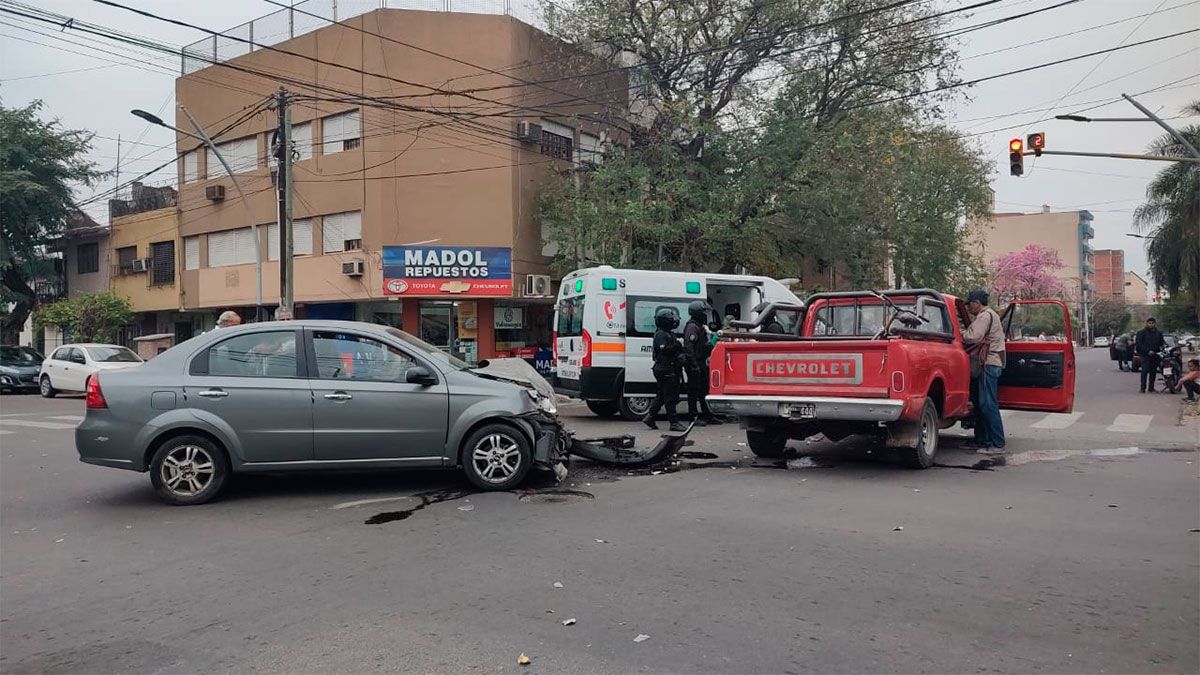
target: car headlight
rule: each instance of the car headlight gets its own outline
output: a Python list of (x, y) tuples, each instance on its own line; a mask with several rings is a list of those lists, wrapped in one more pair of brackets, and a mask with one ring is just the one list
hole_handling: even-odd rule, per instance
[(557, 413), (557, 406), (554, 398), (544, 396), (532, 389), (525, 389), (526, 392), (534, 403), (536, 407), (542, 411), (552, 415)]
[(11, 385), (15, 385), (16, 381), (14, 377), (9, 376), (0, 374), (0, 384)]

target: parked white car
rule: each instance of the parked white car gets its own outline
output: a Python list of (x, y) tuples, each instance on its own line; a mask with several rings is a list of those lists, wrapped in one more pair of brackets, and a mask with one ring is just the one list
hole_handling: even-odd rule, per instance
[(88, 377), (100, 371), (124, 369), (137, 366), (145, 362), (135, 353), (124, 346), (104, 344), (68, 344), (58, 348), (42, 363), (39, 381), (39, 391), (43, 397), (52, 398), (61, 391), (82, 392), (86, 390)]

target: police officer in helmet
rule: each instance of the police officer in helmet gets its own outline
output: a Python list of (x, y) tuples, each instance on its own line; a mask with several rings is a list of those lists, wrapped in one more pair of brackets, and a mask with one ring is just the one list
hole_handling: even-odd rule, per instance
[(709, 409), (706, 399), (708, 391), (708, 363), (711, 347), (705, 325), (708, 317), (709, 307), (705, 302), (697, 300), (690, 303), (688, 308), (689, 318), (683, 334), (683, 357), (687, 380), (688, 409), (689, 415), (698, 426), (721, 424)]
[(652, 352), (653, 365), (652, 370), (657, 386), (657, 392), (647, 415), (643, 421), (650, 429), (657, 429), (656, 417), (665, 404), (671, 431), (680, 432), (686, 429), (679, 421), (677, 407), (679, 401), (682, 347), (673, 331), (679, 326), (679, 316), (675, 309), (670, 307), (660, 307), (655, 314), (655, 329)]

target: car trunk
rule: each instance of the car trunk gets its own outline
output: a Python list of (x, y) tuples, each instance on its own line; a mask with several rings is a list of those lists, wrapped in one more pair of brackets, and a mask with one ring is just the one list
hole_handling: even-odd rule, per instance
[(883, 398), (888, 396), (889, 340), (813, 340), (809, 341), (769, 342), (720, 342), (713, 363), (715, 393), (727, 395), (768, 396), (813, 396), (828, 397)]

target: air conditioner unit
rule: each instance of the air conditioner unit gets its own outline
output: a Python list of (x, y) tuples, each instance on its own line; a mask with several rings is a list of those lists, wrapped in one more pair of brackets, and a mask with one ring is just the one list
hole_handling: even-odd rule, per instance
[(205, 192), (206, 198), (213, 201), (219, 201), (225, 199), (225, 192), (226, 194), (225, 186), (219, 184), (217, 185), (211, 185), (206, 187)]
[(356, 277), (364, 275), (364, 260), (352, 260), (341, 263), (341, 273), (345, 276)]
[(143, 273), (148, 271), (150, 267), (150, 258), (141, 258), (139, 259), (133, 259), (131, 267), (131, 272), (136, 273)]
[(550, 276), (546, 275), (526, 275), (523, 288), (523, 295), (526, 297), (550, 297), (553, 295), (552, 290), (552, 280)]
[(523, 142), (535, 144), (540, 144), (542, 136), (542, 129), (540, 125), (536, 123), (521, 120), (518, 124), (518, 139)]

